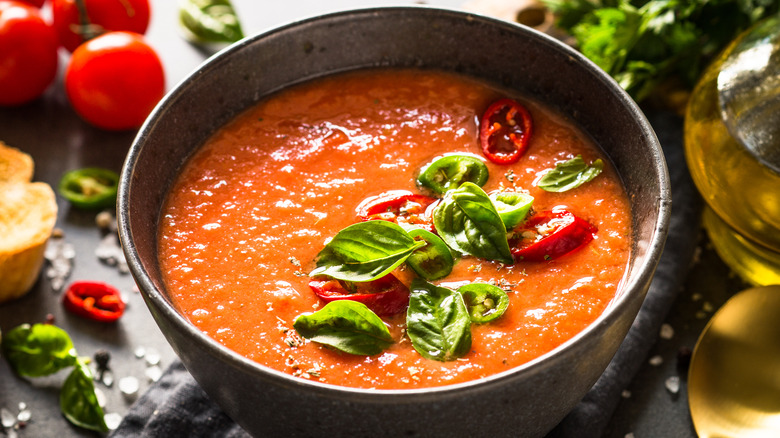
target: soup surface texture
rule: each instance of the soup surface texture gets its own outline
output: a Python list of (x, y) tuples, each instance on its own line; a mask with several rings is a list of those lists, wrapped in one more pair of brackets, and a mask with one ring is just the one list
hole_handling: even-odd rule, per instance
[[(568, 121), (539, 104), (468, 78), (446, 73), (417, 70), (367, 70), (328, 77), (283, 90), (251, 108), (213, 135), (182, 169), (163, 206), (159, 236), (160, 263), (168, 290), (182, 314), (203, 332), (237, 353), (274, 369), (308, 379), (343, 386), (384, 389), (403, 389), (445, 385), (468, 381), (505, 371), (534, 359), (567, 341), (595, 320), (614, 297), (626, 270), (630, 248), (630, 207), (617, 173), (591, 140)], [(406, 313), (382, 317), (395, 342), (378, 355), (353, 355), (301, 338), (291, 324), (299, 315), (321, 309), (324, 304), (309, 288), (309, 276), (324, 245), (342, 229), (357, 222), (356, 209), (363, 199), (391, 190), (423, 191), (415, 182), (421, 167), (436, 157), (453, 152), (473, 154), (485, 162), (490, 174), (483, 191), (514, 188), (534, 197), (532, 213), (563, 206), (595, 227), (594, 239), (572, 253), (551, 260), (502, 263), (466, 256), (458, 257), (450, 275), (432, 283), (449, 287), (475, 281), (497, 285), (508, 293), (509, 305), (503, 316), (491, 322), (471, 325), (472, 346), (464, 356), (444, 362), (424, 358), (414, 349), (405, 331)], [(497, 164), (484, 159), (479, 138), (480, 117), (492, 102), (505, 97), (517, 98), (531, 113), (534, 125), (527, 151), (512, 165)], [(535, 187), (541, 174), (579, 155), (589, 164), (600, 158), (605, 162), (603, 172), (578, 188), (556, 194)], [(416, 274), (403, 265), (393, 272), (407, 286)]]

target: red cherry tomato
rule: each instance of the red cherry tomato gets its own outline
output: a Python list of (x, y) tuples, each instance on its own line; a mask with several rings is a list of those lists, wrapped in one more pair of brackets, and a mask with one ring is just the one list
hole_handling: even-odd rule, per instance
[(165, 86), (163, 66), (156, 52), (146, 43), (141, 35), (129, 32), (109, 32), (91, 40), (82, 45), (73, 53), (65, 75), (65, 86), (68, 97), (73, 107), (80, 116), (97, 127), (110, 130), (130, 129), (139, 127), (157, 103), (164, 96)]
[(392, 190), (367, 198), (360, 203), (357, 208), (357, 212), (358, 220), (365, 221), (379, 219), (394, 222), (403, 222), (426, 227), (431, 226), (431, 218), (426, 213), (427, 208), (438, 199), (404, 190)]
[(587, 221), (576, 216), (567, 210), (561, 209), (538, 212), (513, 232), (517, 237), (510, 240), (511, 253), (516, 261), (539, 261), (555, 259), (576, 250), (592, 240), (597, 229)]
[(46, 0), (16, 0), (18, 1), (29, 4), (38, 8), (44, 7), (43, 6)]
[(335, 280), (311, 280), (309, 286), (318, 297), (327, 303), (338, 300), (351, 300), (363, 303), (378, 315), (392, 315), (403, 311), (408, 307), (410, 293), (407, 287), (391, 273), (374, 281), (362, 283), (352, 283)]
[(114, 31), (128, 31), (142, 34), (146, 32), (150, 19), (150, 7), (149, 0), (52, 0), (52, 18), (59, 40), (63, 47), (72, 52), (83, 42), (107, 32)]
[(118, 290), (112, 286), (101, 282), (77, 281), (68, 288), (63, 296), (63, 304), (66, 309), (77, 315), (90, 319), (102, 322), (111, 322), (115, 321), (121, 317), (125, 309), (125, 305)]
[(57, 50), (58, 44), (54, 29), (43, 20), (38, 9), (27, 4), (14, 1), (0, 1), (0, 105), (6, 106), (17, 105), (33, 100), (42, 94), (55, 78), (57, 71), (58, 59)]
[(499, 164), (511, 164), (519, 160), (526, 150), (533, 131), (533, 122), (530, 114), (524, 106), (511, 99), (505, 98), (492, 103), (483, 114), (480, 123), (480, 142), (483, 153), (490, 161)]

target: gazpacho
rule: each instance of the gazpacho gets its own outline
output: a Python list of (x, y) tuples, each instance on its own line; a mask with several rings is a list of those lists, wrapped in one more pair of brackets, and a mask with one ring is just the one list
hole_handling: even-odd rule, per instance
[(183, 167), (164, 204), (159, 230), (159, 257), (167, 290), (182, 314), (207, 335), (245, 357), (282, 372), (325, 383), (359, 388), (402, 389), (455, 384), (510, 370), (556, 348), (592, 323), (614, 298), (626, 271), (631, 245), (630, 205), (616, 170), (587, 134), (544, 104), (474, 79), (446, 72), (406, 69), (377, 69), (340, 74), (293, 86), (261, 101), (214, 134)]

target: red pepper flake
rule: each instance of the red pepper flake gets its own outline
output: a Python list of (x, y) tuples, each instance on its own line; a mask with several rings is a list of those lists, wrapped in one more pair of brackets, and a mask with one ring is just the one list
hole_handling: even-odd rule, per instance
[(114, 287), (105, 283), (89, 281), (77, 281), (70, 285), (63, 296), (63, 303), (66, 309), (75, 314), (93, 320), (103, 322), (112, 322), (117, 320), (124, 313), (125, 305), (121, 298), (120, 292)]

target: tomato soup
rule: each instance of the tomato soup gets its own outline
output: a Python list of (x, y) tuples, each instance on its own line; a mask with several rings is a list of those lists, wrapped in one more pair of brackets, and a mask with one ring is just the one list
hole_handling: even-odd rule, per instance
[[(613, 299), (626, 271), (630, 249), (631, 222), (629, 202), (616, 171), (590, 138), (573, 124), (540, 103), (475, 80), (449, 73), (420, 70), (367, 70), (328, 77), (286, 89), (253, 106), (213, 135), (186, 164), (163, 205), (159, 235), (159, 256), (166, 287), (181, 313), (208, 336), (238, 353), (271, 368), (303, 378), (336, 385), (365, 388), (402, 389), (447, 385), (477, 379), (517, 367), (556, 348), (592, 323)], [(470, 326), (471, 345), (457, 357), (446, 361), (426, 359), (416, 349), (407, 332), (405, 311), (381, 317), (394, 341), (376, 354), (351, 354), (303, 337), (292, 325), (300, 315), (319, 311), (326, 304), (311, 290), (309, 274), (317, 268), (318, 254), (342, 230), (358, 221), (356, 210), (365, 199), (396, 189), (437, 197), (416, 182), (421, 169), (436, 157), (456, 153), (480, 158), (490, 174), (482, 187), (485, 193), (512, 189), (534, 197), (529, 217), (555, 208), (567, 210), (592, 226), (592, 239), (561, 257), (506, 263), (458, 253), (450, 275), (429, 283), (454, 289), (463, 284), (476, 282), (495, 285), (507, 293), (509, 304), (501, 318)], [(533, 130), (523, 155), (513, 164), (498, 164), (485, 158), (479, 139), (482, 114), (495, 101), (509, 97), (523, 104), (532, 118)], [(555, 193), (537, 187), (542, 174), (579, 155), (586, 164), (602, 160), (604, 169), (595, 178), (570, 190)], [(407, 287), (418, 275), (404, 263), (392, 272)]]

